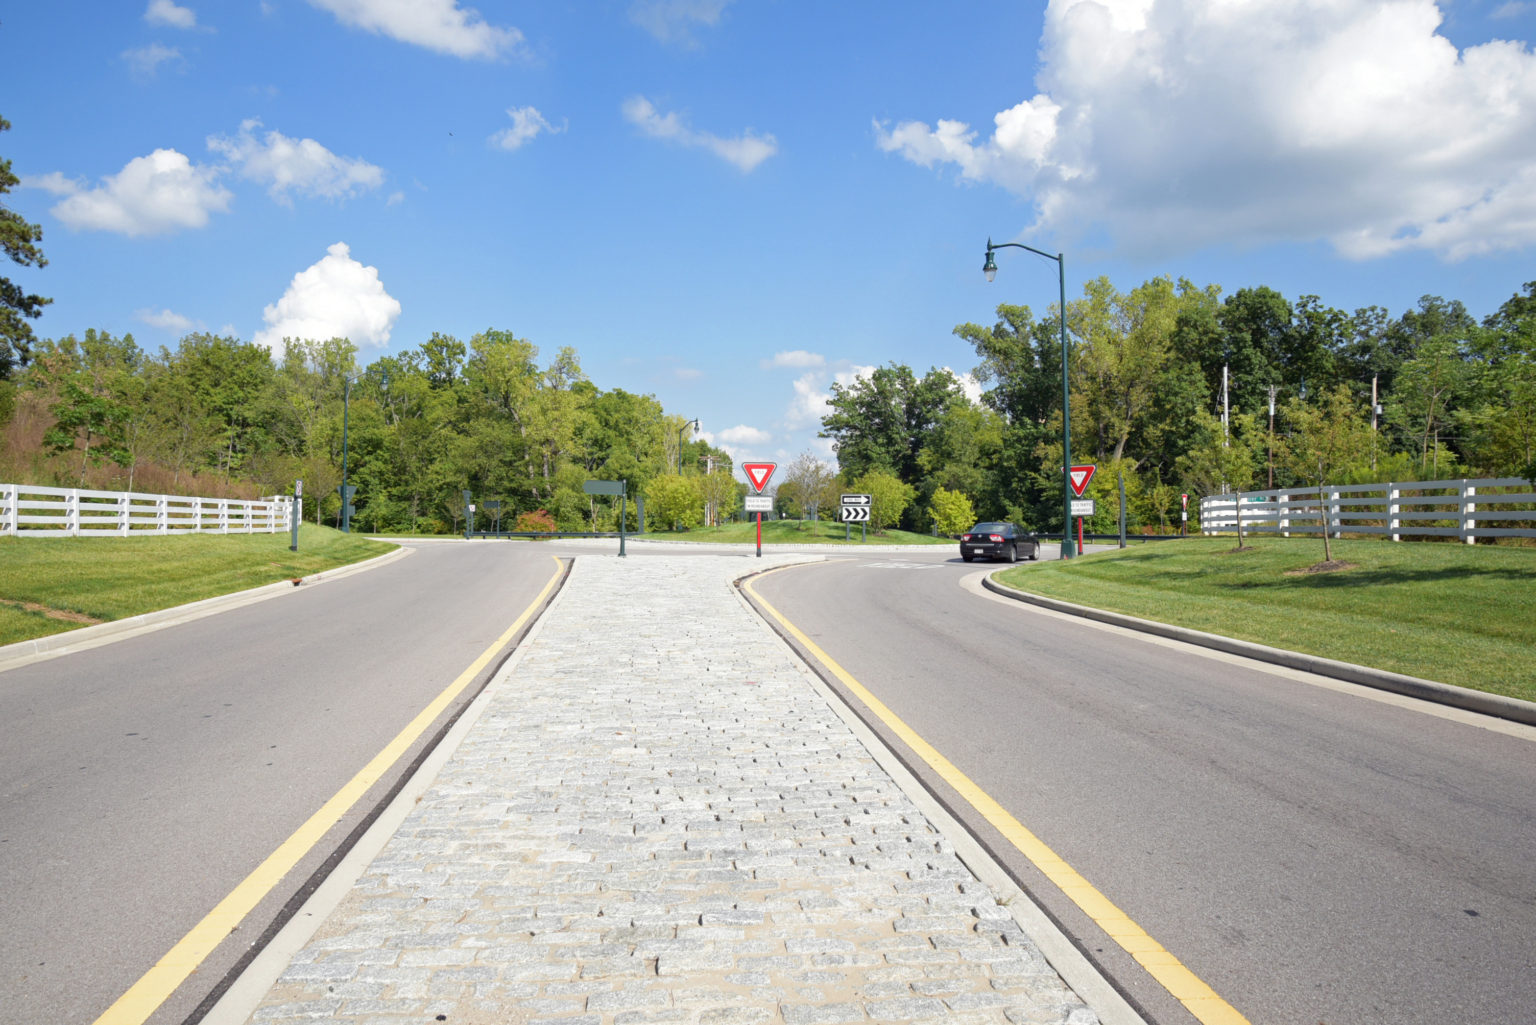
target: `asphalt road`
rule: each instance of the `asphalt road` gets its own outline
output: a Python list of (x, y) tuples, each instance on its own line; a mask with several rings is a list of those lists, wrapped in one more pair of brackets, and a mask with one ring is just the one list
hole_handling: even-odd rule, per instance
[[(381, 568), (295, 588), (292, 593), (109, 645), (0, 673), (0, 1022), (91, 1023), (507, 630), (561, 566), (547, 546), (428, 544)], [(309, 878), (386, 795), (421, 750), (490, 677), (499, 657), (297, 866), (149, 1021), (179, 1023), (192, 1013)]]
[[(754, 584), (764, 598), (1253, 1023), (1381, 1025), (1531, 1022), (1536, 993), (1536, 731), (1219, 656), (968, 592), (960, 583), (978, 572), (953, 554), (904, 553), (793, 568), (769, 574)], [(941, 781), (924, 767), (920, 774), (1152, 1021), (1183, 1025), (1196, 1020)]]

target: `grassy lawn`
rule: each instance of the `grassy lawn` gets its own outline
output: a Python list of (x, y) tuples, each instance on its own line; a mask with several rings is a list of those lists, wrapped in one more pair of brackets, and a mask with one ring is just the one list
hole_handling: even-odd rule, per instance
[(118, 538), (0, 538), (0, 645), (45, 636), (97, 622), (115, 620), (317, 572), (392, 551), (395, 546), (308, 524), (301, 527), (298, 553), (289, 552), (290, 533), (245, 535), (207, 534)]
[(1323, 560), (1320, 539), (1249, 538), (1251, 550), (1237, 551), (1234, 538), (1194, 538), (1139, 546), (1002, 572), (997, 579), (1020, 590), (1135, 616), (1527, 700), (1536, 700), (1536, 549), (1366, 540), (1333, 542), (1333, 557), (1353, 566), (1329, 573), (1299, 573)]
[[(765, 520), (762, 525), (762, 540), (765, 547), (774, 544), (844, 544), (845, 530), (843, 525), (824, 521)], [(718, 527), (698, 528), (682, 532), (648, 532), (642, 536), (647, 539), (699, 542), (756, 544), (757, 527), (754, 521), (749, 523), (730, 523)], [(954, 545), (953, 539), (891, 529), (880, 535), (870, 531), (865, 543), (869, 545)], [(855, 524), (850, 532), (851, 543), (860, 543), (860, 531)]]

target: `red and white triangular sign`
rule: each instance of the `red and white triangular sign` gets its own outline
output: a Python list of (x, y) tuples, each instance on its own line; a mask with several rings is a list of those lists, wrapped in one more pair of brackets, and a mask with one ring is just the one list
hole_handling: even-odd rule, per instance
[(776, 469), (776, 463), (743, 463), (742, 468), (755, 492), (761, 493)]
[(1089, 482), (1092, 478), (1096, 470), (1096, 465), (1070, 466), (1069, 473), (1069, 482), (1074, 495), (1081, 498)]

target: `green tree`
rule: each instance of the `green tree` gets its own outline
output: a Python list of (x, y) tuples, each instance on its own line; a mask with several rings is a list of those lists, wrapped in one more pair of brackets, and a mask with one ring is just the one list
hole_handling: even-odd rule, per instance
[(881, 470), (870, 470), (855, 480), (851, 486), (854, 493), (862, 493), (871, 495), (870, 527), (877, 533), (883, 533), (885, 529), (896, 525), (917, 494), (915, 488), (888, 472)]
[[(1369, 423), (1361, 415), (1347, 387), (1342, 385), (1323, 395), (1314, 405), (1294, 398), (1285, 408), (1285, 419), (1293, 427), (1285, 451), (1285, 458), (1299, 480), (1321, 490), (1344, 479), (1352, 467), (1369, 459), (1370, 433)], [(1323, 518), (1324, 563), (1331, 562), (1331, 544), (1326, 513)]]
[(940, 534), (955, 535), (966, 530), (976, 522), (975, 511), (969, 499), (964, 494), (940, 487), (935, 490), (930, 506), (930, 514), (936, 529)]
[(833, 439), (839, 464), (845, 474), (856, 476), (872, 469), (886, 470), (903, 481), (914, 482), (923, 475), (918, 457), (945, 412), (955, 404), (967, 401), (952, 373), (935, 368), (919, 380), (908, 366), (893, 363), (847, 385), (833, 383), (830, 404), (833, 411), (823, 418), (820, 437)]
[(648, 518), (659, 524), (670, 524), (676, 529), (687, 529), (701, 525), (703, 514), (703, 501), (700, 494), (696, 477), (685, 477), (679, 474), (664, 474), (653, 478), (645, 487)]
[(804, 451), (785, 470), (783, 482), (779, 489), (779, 497), (793, 504), (796, 511), (804, 518), (816, 519), (822, 509), (828, 509), (836, 503), (836, 477), (831, 468), (809, 451)]
[[(52, 300), (26, 291), (7, 277), (0, 275), (0, 381), (9, 380), (16, 368), (27, 363), (35, 336), (28, 320), (35, 320)], [(38, 244), (43, 236), (40, 226), (29, 222), (0, 201), (0, 246), (11, 261), (22, 266), (46, 267), (47, 261)], [(19, 184), (20, 178), (13, 173), (11, 160), (0, 158), (0, 197)], [(0, 116), (0, 132), (8, 130), (12, 125)]]

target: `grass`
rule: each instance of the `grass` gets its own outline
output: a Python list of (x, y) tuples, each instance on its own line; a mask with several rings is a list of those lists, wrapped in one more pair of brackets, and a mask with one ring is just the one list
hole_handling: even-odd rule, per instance
[(0, 538), (0, 645), (45, 636), (96, 622), (111, 621), (317, 572), (392, 551), (395, 546), (308, 524), (301, 527), (298, 553), (289, 552), (290, 533), (242, 535), (206, 534), (117, 538)]
[[(764, 520), (762, 527), (762, 540), (765, 547), (775, 544), (845, 544), (844, 525), (821, 521), (781, 520)], [(652, 531), (640, 536), (653, 540), (670, 540), (695, 542), (756, 544), (757, 526), (754, 521), (746, 523), (729, 523), (716, 527), (696, 528), (683, 532)], [(952, 539), (891, 529), (881, 535), (869, 530), (866, 545), (950, 545), (955, 543)], [(855, 527), (850, 530), (851, 543), (859, 543), (860, 531)]]
[(1334, 541), (1333, 557), (1351, 568), (1323, 573), (1301, 573), (1323, 559), (1320, 539), (1252, 538), (1241, 552), (1232, 538), (1200, 538), (1145, 545), (1000, 573), (999, 580), (1020, 590), (1149, 619), (1527, 700), (1536, 700), (1536, 551), (1526, 548), (1354, 540)]

